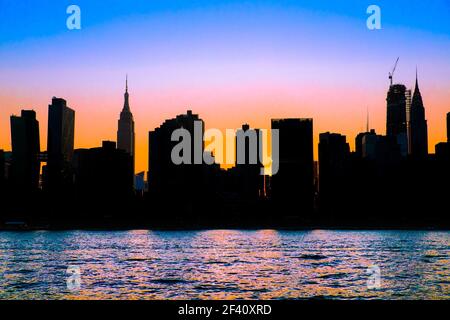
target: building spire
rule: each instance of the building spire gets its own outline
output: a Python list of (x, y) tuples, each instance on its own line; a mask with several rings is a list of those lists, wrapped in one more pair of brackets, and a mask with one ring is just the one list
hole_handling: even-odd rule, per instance
[(418, 72), (416, 66), (416, 79), (414, 92), (411, 103), (410, 112), (410, 134), (409, 149), (412, 156), (417, 157), (426, 157), (428, 153), (428, 133), (427, 122), (425, 118), (425, 109), (423, 103), (422, 97), (419, 89), (418, 78)]
[(369, 109), (367, 106), (367, 111), (366, 126), (366, 132), (369, 132)]
[(415, 91), (418, 90), (416, 91), (421, 91), (419, 90), (418, 81), (418, 70), (416, 65), (416, 80), (415, 87)]
[(126, 75), (126, 90), (124, 96), (124, 104), (123, 111), (125, 111), (130, 112), (129, 101), (128, 84), (128, 75)]

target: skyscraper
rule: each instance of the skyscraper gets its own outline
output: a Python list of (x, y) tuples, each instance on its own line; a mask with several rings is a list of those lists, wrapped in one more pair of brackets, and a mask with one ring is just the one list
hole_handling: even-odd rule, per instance
[(4, 150), (0, 149), (0, 191), (1, 193), (0, 198), (2, 194), (3, 196), (3, 191), (6, 183), (6, 179), (5, 164), (5, 155)]
[(412, 96), (411, 89), (407, 89), (405, 92), (406, 102), (406, 115), (407, 133), (408, 153), (409, 154), (411, 154), (411, 112)]
[(120, 119), (118, 120), (117, 143), (117, 148), (125, 151), (132, 156), (133, 160), (133, 177), (134, 175), (135, 151), (135, 138), (134, 123), (133, 116), (130, 109), (129, 102), (128, 83), (126, 78), (126, 88), (124, 96), (124, 105), (122, 110), (120, 114)]
[(377, 135), (374, 129), (368, 130), (370, 131), (360, 133), (356, 136), (355, 141), (355, 154), (358, 159), (369, 158), (373, 159), (375, 156), (375, 152), (377, 139)]
[(238, 178), (238, 187), (240, 196), (247, 201), (255, 200), (263, 195), (264, 191), (264, 175), (261, 175), (261, 170), (264, 169), (259, 157), (260, 149), (260, 129), (250, 129), (249, 124), (243, 124), (241, 130), (237, 132), (235, 145), (236, 147), (236, 170)]
[(448, 113), (447, 114), (446, 120), (447, 132), (447, 142), (449, 142), (450, 144), (450, 112)]
[[(189, 109), (186, 114), (178, 115), (175, 118), (167, 120), (159, 127), (149, 133), (149, 171), (148, 175), (149, 191), (154, 194), (157, 194), (156, 201), (168, 201), (172, 206), (177, 205), (179, 211), (186, 210), (192, 214), (195, 205), (197, 210), (200, 210), (201, 201), (205, 201), (204, 194), (204, 169), (203, 160), (204, 144), (203, 140), (204, 122), (197, 114), (193, 114)], [(186, 130), (190, 133), (190, 141), (186, 142), (190, 145), (190, 153), (187, 157), (188, 163), (175, 164), (172, 160), (172, 151), (179, 142), (171, 140), (172, 134), (175, 130), (182, 128)], [(201, 141), (194, 138), (200, 137)], [(199, 165), (196, 159), (201, 161)]]
[[(450, 160), (450, 112), (448, 112), (446, 117), (447, 131), (447, 142), (443, 142), (439, 143), (435, 146), (435, 149), (436, 159), (448, 161)], [(446, 169), (450, 170), (450, 166)]]
[(71, 183), (73, 179), (71, 169), (71, 163), (74, 151), (74, 137), (75, 111), (68, 107), (65, 99), (53, 97), (51, 106), (49, 104), (48, 119), (48, 127), (47, 148), (48, 158), (46, 172), (46, 186), (51, 190), (55, 190), (62, 191), (61, 187)]
[(410, 111), (410, 124), (409, 139), (410, 145), (409, 150), (411, 155), (415, 157), (422, 158), (426, 157), (428, 154), (428, 139), (427, 122), (425, 119), (425, 111), (421, 94), (419, 88), (417, 74), (416, 72), (416, 80), (414, 92), (412, 99)]
[(282, 210), (279, 214), (290, 216), (304, 216), (309, 214), (313, 211), (314, 199), (314, 172), (313, 149), (313, 119), (294, 119), (272, 119), (270, 128), (279, 130), (279, 171), (272, 177), (271, 186), (271, 191), (274, 202), (278, 208)]
[(386, 135), (397, 142), (397, 143), (400, 146), (401, 154), (406, 157), (408, 151), (408, 147), (406, 115), (407, 103), (406, 87), (401, 84), (396, 84), (390, 86), (387, 96), (387, 114), (386, 131)]
[[(116, 143), (111, 141), (103, 141), (101, 147), (88, 149), (75, 149), (74, 156), (75, 184), (77, 195), (79, 200), (92, 204), (98, 205), (105, 209), (112, 214), (116, 211), (121, 212), (121, 210), (117, 210), (122, 204), (126, 204), (130, 199), (133, 193), (132, 158), (125, 150), (120, 150), (116, 149)], [(105, 212), (100, 213), (105, 215)]]
[(12, 181), (13, 185), (18, 191), (29, 192), (38, 189), (39, 183), (40, 166), (39, 157), (40, 149), (39, 128), (39, 124), (37, 120), (35, 111), (31, 110), (22, 110), (20, 117), (16, 116), (11, 116), (11, 136), (13, 163), (12, 164)]
[(346, 204), (348, 207), (348, 194), (346, 186), (348, 161), (350, 156), (350, 147), (346, 140), (346, 136), (340, 134), (327, 132), (319, 134), (319, 182), (320, 202), (321, 211), (330, 214), (338, 213), (342, 210), (343, 211)]
[(2, 217), (5, 211), (6, 201), (9, 197), (9, 196), (8, 192), (10, 188), (7, 188), (6, 167), (6, 159), (4, 150), (0, 149), (0, 201), (3, 205), (3, 211), (2, 209), (0, 213), (0, 217)]
[[(186, 114), (178, 115), (175, 118), (166, 120), (162, 125), (149, 133), (149, 176), (148, 178), (149, 184), (156, 184), (160, 187), (167, 185), (173, 180), (174, 182), (180, 180), (181, 177), (177, 177), (176, 171), (186, 166), (182, 164), (178, 166), (172, 162), (171, 155), (172, 149), (179, 143), (171, 140), (172, 133), (176, 130), (182, 128), (186, 129), (190, 133), (191, 139), (190, 144), (191, 148), (190, 159), (190, 163), (194, 165), (197, 151), (199, 151), (201, 157), (203, 157), (204, 145), (203, 139), (198, 147), (194, 138), (195, 134), (195, 123), (198, 122), (200, 131), (198, 134), (203, 138), (204, 126), (204, 122), (197, 114), (193, 114), (189, 109)], [(173, 175), (171, 179), (166, 178)]]

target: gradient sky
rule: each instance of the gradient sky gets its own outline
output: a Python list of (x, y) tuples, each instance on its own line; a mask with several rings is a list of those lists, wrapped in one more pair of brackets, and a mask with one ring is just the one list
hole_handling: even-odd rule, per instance
[[(413, 87), (416, 64), (419, 71), (419, 81), (428, 119), (430, 152), (434, 152), (434, 144), (445, 139), (445, 115), (450, 109), (450, 3), (446, 0), (418, 1), (401, 0), (391, 1), (312, 1), (263, 1), (194, 1), (76, 0), (32, 1), (0, 0), (0, 149), (11, 150), (9, 116), (23, 109), (36, 109), (40, 125), (42, 150), (46, 150), (47, 110), (52, 96), (64, 97), (76, 112), (75, 147), (98, 147), (102, 140), (116, 140), (117, 121), (123, 104), (125, 73), (129, 75), (130, 101), (136, 124), (137, 171), (147, 170), (148, 131), (160, 125), (164, 120), (191, 109), (205, 120), (207, 128), (237, 128), (246, 122), (255, 127), (270, 128), (270, 118), (293, 117), (314, 117), (315, 144), (317, 148), (319, 132), (330, 131), (346, 134), (353, 149), (355, 135), (365, 129), (366, 109), (370, 110), (371, 127), (385, 134), (386, 94), (389, 85), (388, 74), (398, 56), (400, 60), (393, 80)], [(381, 7), (382, 29), (371, 31), (366, 28), (366, 9), (372, 3)], [(82, 30), (66, 29), (66, 9), (72, 3), (81, 7)]]

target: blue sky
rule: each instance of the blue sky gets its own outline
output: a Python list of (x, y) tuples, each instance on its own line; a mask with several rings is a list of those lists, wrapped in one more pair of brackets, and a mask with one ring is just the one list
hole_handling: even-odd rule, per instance
[(278, 0), (274, 1), (262, 0), (258, 1), (188, 0), (90, 0), (39, 0), (32, 1), (0, 0), (0, 44), (21, 41), (27, 39), (51, 36), (67, 32), (64, 22), (67, 16), (65, 12), (68, 5), (73, 4), (79, 5), (82, 11), (83, 27), (87, 28), (123, 19), (135, 15), (144, 15), (149, 16), (167, 13), (204, 11), (213, 10), (245, 10), (266, 9), (301, 10), (358, 19), (364, 22), (366, 18), (365, 9), (371, 4), (377, 4), (382, 10), (383, 24), (407, 28), (411, 28), (432, 33), (450, 35), (450, 1), (446, 0), (415, 1), (397, 0), (393, 1), (379, 0), (374, 1), (356, 0), (337, 1), (333, 0), (298, 0), (294, 1)]

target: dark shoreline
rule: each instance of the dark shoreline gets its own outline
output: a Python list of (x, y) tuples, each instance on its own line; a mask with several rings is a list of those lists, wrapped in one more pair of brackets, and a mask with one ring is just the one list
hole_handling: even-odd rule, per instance
[(125, 231), (138, 230), (180, 232), (178, 231), (195, 231), (218, 230), (232, 230), (251, 231), (268, 230), (293, 232), (298, 231), (311, 231), (318, 230), (341, 231), (432, 231), (441, 232), (450, 231), (450, 227), (441, 225), (429, 226), (425, 225), (421, 226), (417, 225), (411, 226), (387, 225), (365, 225), (351, 226), (347, 225), (337, 226), (324, 225), (292, 226), (255, 225), (251, 226), (247, 225), (201, 225), (179, 226), (168, 226), (145, 224), (133, 224), (131, 225), (106, 225), (102, 226), (94, 225), (38, 225), (16, 226), (10, 226), (0, 225), (0, 232), (11, 231), (22, 231), (24, 232), (37, 231)]

